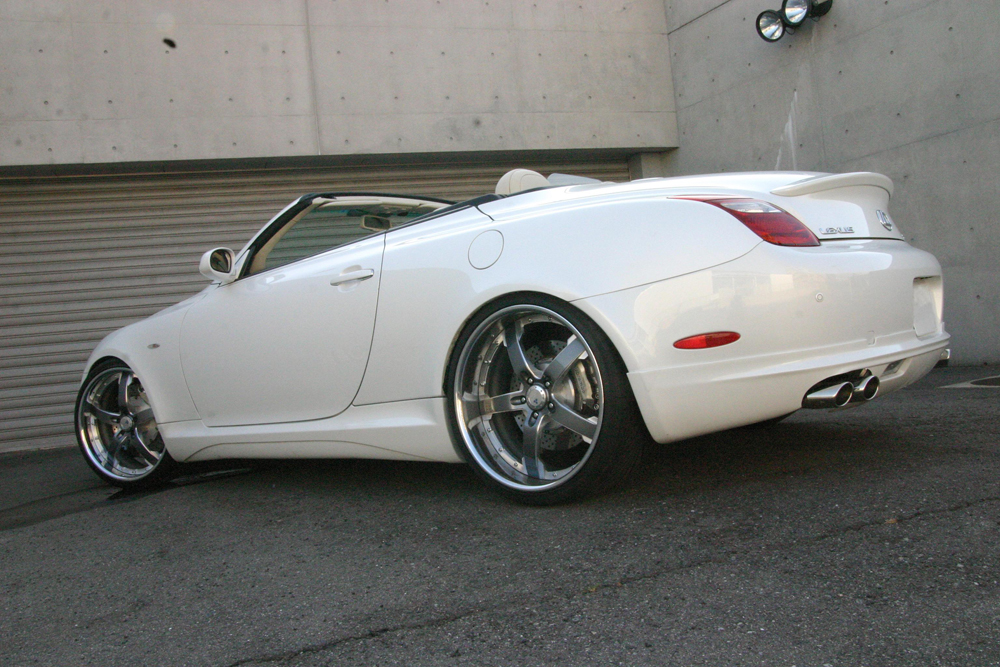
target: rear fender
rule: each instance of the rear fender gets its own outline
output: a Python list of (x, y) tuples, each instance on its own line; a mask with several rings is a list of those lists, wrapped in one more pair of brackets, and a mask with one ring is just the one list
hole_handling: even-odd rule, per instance
[[(702, 203), (672, 199), (660, 193), (634, 201), (550, 207), (537, 214), (522, 213), (495, 221), (475, 208), (388, 233), (371, 357), (355, 405), (440, 396), (453, 340), (470, 316), (492, 300), (515, 292), (535, 292), (550, 295), (568, 302), (646, 284), (721, 264), (746, 254), (763, 241), (728, 213)], [(487, 232), (497, 243), (499, 255), (481, 270), (473, 267), (470, 257), (477, 239)]]

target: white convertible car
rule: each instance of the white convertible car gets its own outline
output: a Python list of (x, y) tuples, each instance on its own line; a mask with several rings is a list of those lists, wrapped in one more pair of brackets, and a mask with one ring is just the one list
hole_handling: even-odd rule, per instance
[(485, 482), (525, 503), (565, 501), (625, 480), (650, 436), (659, 444), (783, 417), (801, 408), (841, 408), (865, 402), (918, 380), (949, 354), (942, 319), (942, 268), (932, 255), (909, 246), (887, 212), (893, 182), (881, 174), (749, 173), (642, 180), (618, 184), (516, 169), (502, 178), (495, 193), (457, 204), (423, 197), (333, 193), (304, 195), (280, 212), (239, 253), (222, 247), (205, 253), (200, 269), (213, 283), (194, 297), (106, 337), (89, 359), (74, 415), (80, 447), (92, 469), (113, 485), (136, 486), (167, 480), (183, 462), (223, 458), (352, 457), (469, 463)]

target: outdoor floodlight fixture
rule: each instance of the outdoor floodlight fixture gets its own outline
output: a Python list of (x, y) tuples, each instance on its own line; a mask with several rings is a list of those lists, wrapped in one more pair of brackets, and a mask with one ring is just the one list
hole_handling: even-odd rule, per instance
[(768, 42), (775, 42), (781, 39), (786, 32), (791, 33), (808, 18), (816, 20), (828, 13), (832, 6), (834, 0), (783, 0), (781, 10), (765, 10), (758, 15), (756, 23), (756, 29), (761, 38)]

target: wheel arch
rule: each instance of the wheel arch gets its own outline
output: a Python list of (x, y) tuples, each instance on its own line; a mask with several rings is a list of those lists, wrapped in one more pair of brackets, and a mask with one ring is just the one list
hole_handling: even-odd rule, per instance
[[(122, 349), (109, 349), (99, 346), (94, 352), (85, 367), (81, 385), (81, 390), (93, 374), (95, 370), (109, 363), (118, 363), (128, 367), (141, 380), (151, 407), (159, 422), (159, 415), (169, 411), (170, 402), (165, 395), (158, 374), (151, 370), (152, 365)], [(166, 448), (169, 453), (170, 445), (168, 439), (161, 434)]]
[(115, 354), (109, 354), (105, 353), (95, 358), (89, 359), (84, 369), (82, 380), (85, 382), (93, 373), (97, 367), (110, 363), (121, 363), (131, 367), (126, 361)]
[(97, 345), (86, 362), (81, 380), (85, 381), (97, 364), (109, 359), (115, 359), (125, 364), (143, 379), (143, 386), (159, 421), (163, 423), (199, 419), (200, 415), (194, 405), (180, 364), (179, 329), (186, 309), (174, 307), (110, 333)]
[[(457, 350), (458, 344), (470, 323), (484, 313), (493, 309), (501, 302), (519, 297), (550, 299), (557, 301), (566, 306), (572, 307), (588, 318), (609, 340), (620, 361), (627, 372), (632, 368), (622, 350), (624, 341), (620, 329), (609, 320), (601, 311), (582, 299), (576, 300), (568, 300), (548, 292), (533, 290), (513, 290), (490, 298), (473, 310), (462, 322), (452, 336), (441, 374), (441, 386), (444, 396), (448, 395), (450, 373)], [(627, 344), (624, 348), (628, 353)]]

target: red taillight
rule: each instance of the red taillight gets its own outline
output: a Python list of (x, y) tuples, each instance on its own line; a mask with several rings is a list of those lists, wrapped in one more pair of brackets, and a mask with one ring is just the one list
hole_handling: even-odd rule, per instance
[(704, 349), (726, 345), (734, 342), (740, 339), (740, 334), (733, 332), (714, 332), (691, 336), (678, 340), (673, 344), (675, 348), (682, 349)]
[(696, 200), (713, 205), (732, 215), (764, 240), (775, 245), (788, 246), (820, 246), (819, 240), (804, 224), (787, 212), (769, 203), (759, 200), (744, 198), (686, 196), (677, 198)]

